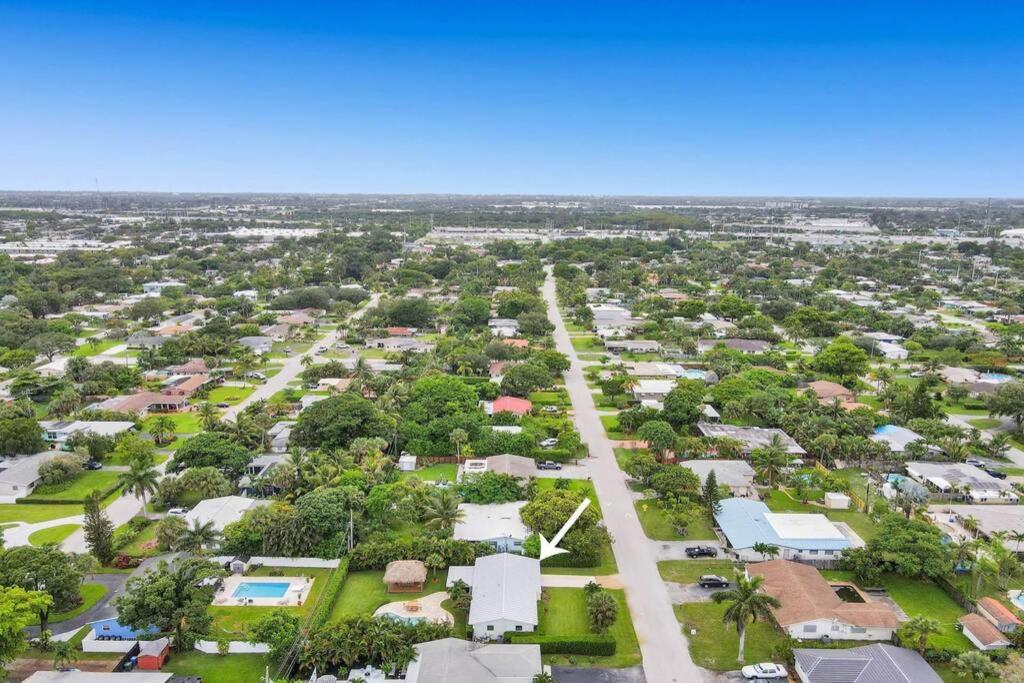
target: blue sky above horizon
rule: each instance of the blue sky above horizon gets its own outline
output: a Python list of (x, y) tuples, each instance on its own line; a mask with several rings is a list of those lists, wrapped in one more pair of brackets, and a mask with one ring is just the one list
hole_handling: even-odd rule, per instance
[(96, 178), (102, 190), (620, 194), (677, 195), (1024, 196), (1024, 2), (877, 2), (501, 3), (398, 3), (6, 2), (0, 4), (0, 189), (92, 189)]

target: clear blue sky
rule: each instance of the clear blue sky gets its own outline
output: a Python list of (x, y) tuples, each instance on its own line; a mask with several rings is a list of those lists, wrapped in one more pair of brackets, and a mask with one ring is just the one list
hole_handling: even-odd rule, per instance
[(1024, 196), (1024, 2), (727, 2), (476, 2), (244, 3), (135, 1), (77, 3), (0, 1), (0, 189), (92, 189), (95, 177), (103, 190), (804, 195)]

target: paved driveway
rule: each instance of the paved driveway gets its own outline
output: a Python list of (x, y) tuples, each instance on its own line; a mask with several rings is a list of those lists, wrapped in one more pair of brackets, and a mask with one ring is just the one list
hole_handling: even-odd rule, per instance
[(564, 377), (574, 410), (576, 426), (592, 457), (588, 463), (594, 485), (602, 506), (606, 525), (611, 535), (614, 553), (643, 657), (643, 672), (650, 683), (686, 683), (713, 679), (712, 675), (694, 664), (689, 654), (688, 645), (673, 611), (668, 591), (658, 572), (650, 545), (639, 522), (626, 482), (626, 477), (616, 463), (612, 445), (603, 428), (590, 390), (585, 381), (581, 364), (574, 350), (556, 301), (554, 278), (549, 268), (542, 292), (548, 306), (549, 318), (555, 327), (554, 336), (557, 350), (567, 355), (572, 365)]
[[(725, 554), (723, 543), (716, 541), (658, 541), (650, 540), (651, 550), (657, 562), (672, 560), (688, 560), (731, 559)], [(697, 546), (711, 546), (720, 550), (717, 558), (704, 557), (692, 558), (686, 555), (686, 549)]]
[(642, 667), (633, 667), (621, 669), (596, 669), (561, 667), (552, 666), (552, 674), (558, 683), (647, 683)]

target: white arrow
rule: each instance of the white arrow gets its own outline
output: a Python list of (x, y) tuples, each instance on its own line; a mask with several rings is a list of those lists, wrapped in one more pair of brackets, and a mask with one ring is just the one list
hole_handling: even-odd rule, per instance
[(567, 550), (557, 547), (565, 535), (582, 514), (589, 505), (591, 501), (588, 497), (584, 497), (580, 504), (560, 530), (555, 534), (549, 543), (541, 533), (540, 536), (540, 560), (544, 560), (548, 557), (559, 554), (568, 552)]

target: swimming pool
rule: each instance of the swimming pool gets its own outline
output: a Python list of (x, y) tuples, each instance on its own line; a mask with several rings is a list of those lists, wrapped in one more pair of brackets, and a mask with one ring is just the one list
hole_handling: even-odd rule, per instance
[(1010, 599), (1018, 609), (1024, 610), (1024, 594), (1018, 594)]
[(287, 582), (245, 582), (238, 585), (232, 595), (235, 598), (281, 598), (285, 596), (291, 584)]
[(980, 377), (980, 381), (995, 383), (1007, 382), (1013, 379), (1010, 375), (1003, 373), (983, 373)]
[(704, 380), (706, 376), (706, 372), (702, 370), (693, 368), (685, 368), (682, 374), (682, 378), (696, 380)]

